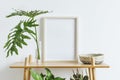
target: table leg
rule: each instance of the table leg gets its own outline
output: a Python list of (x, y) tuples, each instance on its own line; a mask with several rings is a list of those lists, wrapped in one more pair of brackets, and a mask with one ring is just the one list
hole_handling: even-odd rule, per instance
[(89, 72), (89, 80), (93, 80), (92, 69), (93, 68), (88, 68)]
[(92, 77), (93, 79), (91, 80), (95, 80), (95, 66), (94, 68), (95, 64), (95, 58), (93, 56), (91, 59), (92, 65), (92, 69), (91, 67), (92, 71)]
[(30, 68), (28, 68), (28, 80), (30, 80), (30, 74), (31, 76), (30, 72)]
[(24, 73), (23, 80), (27, 80), (27, 70), (28, 69), (24, 68)]
[(96, 80), (95, 75), (95, 68), (92, 68), (92, 70), (93, 80)]
[(24, 66), (24, 73), (23, 80), (27, 80), (28, 74), (27, 67), (26, 69), (27, 62), (28, 60), (26, 56)]

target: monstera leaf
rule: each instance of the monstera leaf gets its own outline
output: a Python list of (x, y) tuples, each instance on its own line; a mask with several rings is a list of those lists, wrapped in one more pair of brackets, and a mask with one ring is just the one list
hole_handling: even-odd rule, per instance
[(41, 74), (38, 73), (32, 70), (30, 70), (32, 76), (34, 80), (44, 80), (45, 75), (41, 73)]
[(43, 73), (40, 74), (32, 70), (30, 71), (32, 76), (34, 80), (65, 80), (65, 78), (57, 77), (54, 76), (50, 70), (51, 69), (45, 68), (46, 72), (46, 74), (41, 74)]
[(36, 23), (38, 21), (34, 18), (37, 16), (43, 14), (48, 13), (48, 11), (44, 11), (38, 10), (31, 11), (15, 10), (16, 11), (10, 14), (11, 15), (6, 16), (7, 18), (15, 16), (23, 16), (28, 18), (25, 20), (20, 20), (18, 24), (12, 29), (11, 30), (9, 34), (8, 35), (8, 39), (4, 46), (5, 49), (7, 53), (7, 58), (9, 55), (13, 55), (14, 53), (18, 55), (18, 50), (19, 48), (23, 48), (23, 45), (27, 46), (27, 44), (26, 39), (30, 39), (33, 38), (35, 40), (38, 54), (38, 59), (40, 59), (39, 46), (38, 44), (37, 31), (36, 27), (40, 26), (38, 25), (40, 24)]

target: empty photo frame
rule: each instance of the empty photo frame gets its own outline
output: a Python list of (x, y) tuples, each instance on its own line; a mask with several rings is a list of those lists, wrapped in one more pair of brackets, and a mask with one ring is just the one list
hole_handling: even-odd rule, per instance
[(41, 20), (42, 23), (41, 28), (41, 38), (42, 44), (41, 42), (42, 52), (42, 62), (59, 62), (63, 61), (64, 63), (64, 61), (71, 62), (76, 62), (77, 60), (77, 56), (78, 58), (77, 53), (77, 20), (79, 20), (75, 17), (43, 17)]

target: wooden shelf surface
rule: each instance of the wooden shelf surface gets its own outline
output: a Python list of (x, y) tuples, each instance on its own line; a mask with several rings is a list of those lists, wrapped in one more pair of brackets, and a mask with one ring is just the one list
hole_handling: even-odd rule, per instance
[(47, 68), (45, 67), (50, 68), (109, 68), (109, 65), (103, 63), (98, 65), (93, 65), (95, 66), (88, 64), (84, 64), (76, 62), (47, 62), (39, 64), (38, 64), (34, 62), (30, 62), (32, 63), (25, 65), (27, 66), (24, 66), (24, 62), (17, 62), (15, 63), (11, 65), (10, 64), (10, 68)]

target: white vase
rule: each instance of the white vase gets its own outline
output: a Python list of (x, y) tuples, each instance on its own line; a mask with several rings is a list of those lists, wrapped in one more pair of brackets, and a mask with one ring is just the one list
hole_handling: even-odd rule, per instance
[(41, 62), (42, 64), (41, 59), (36, 59), (36, 64), (41, 64)]
[(35, 52), (36, 53), (35, 56), (35, 60), (36, 64), (41, 64), (41, 59), (42, 58), (38, 59), (38, 53), (36, 49)]

